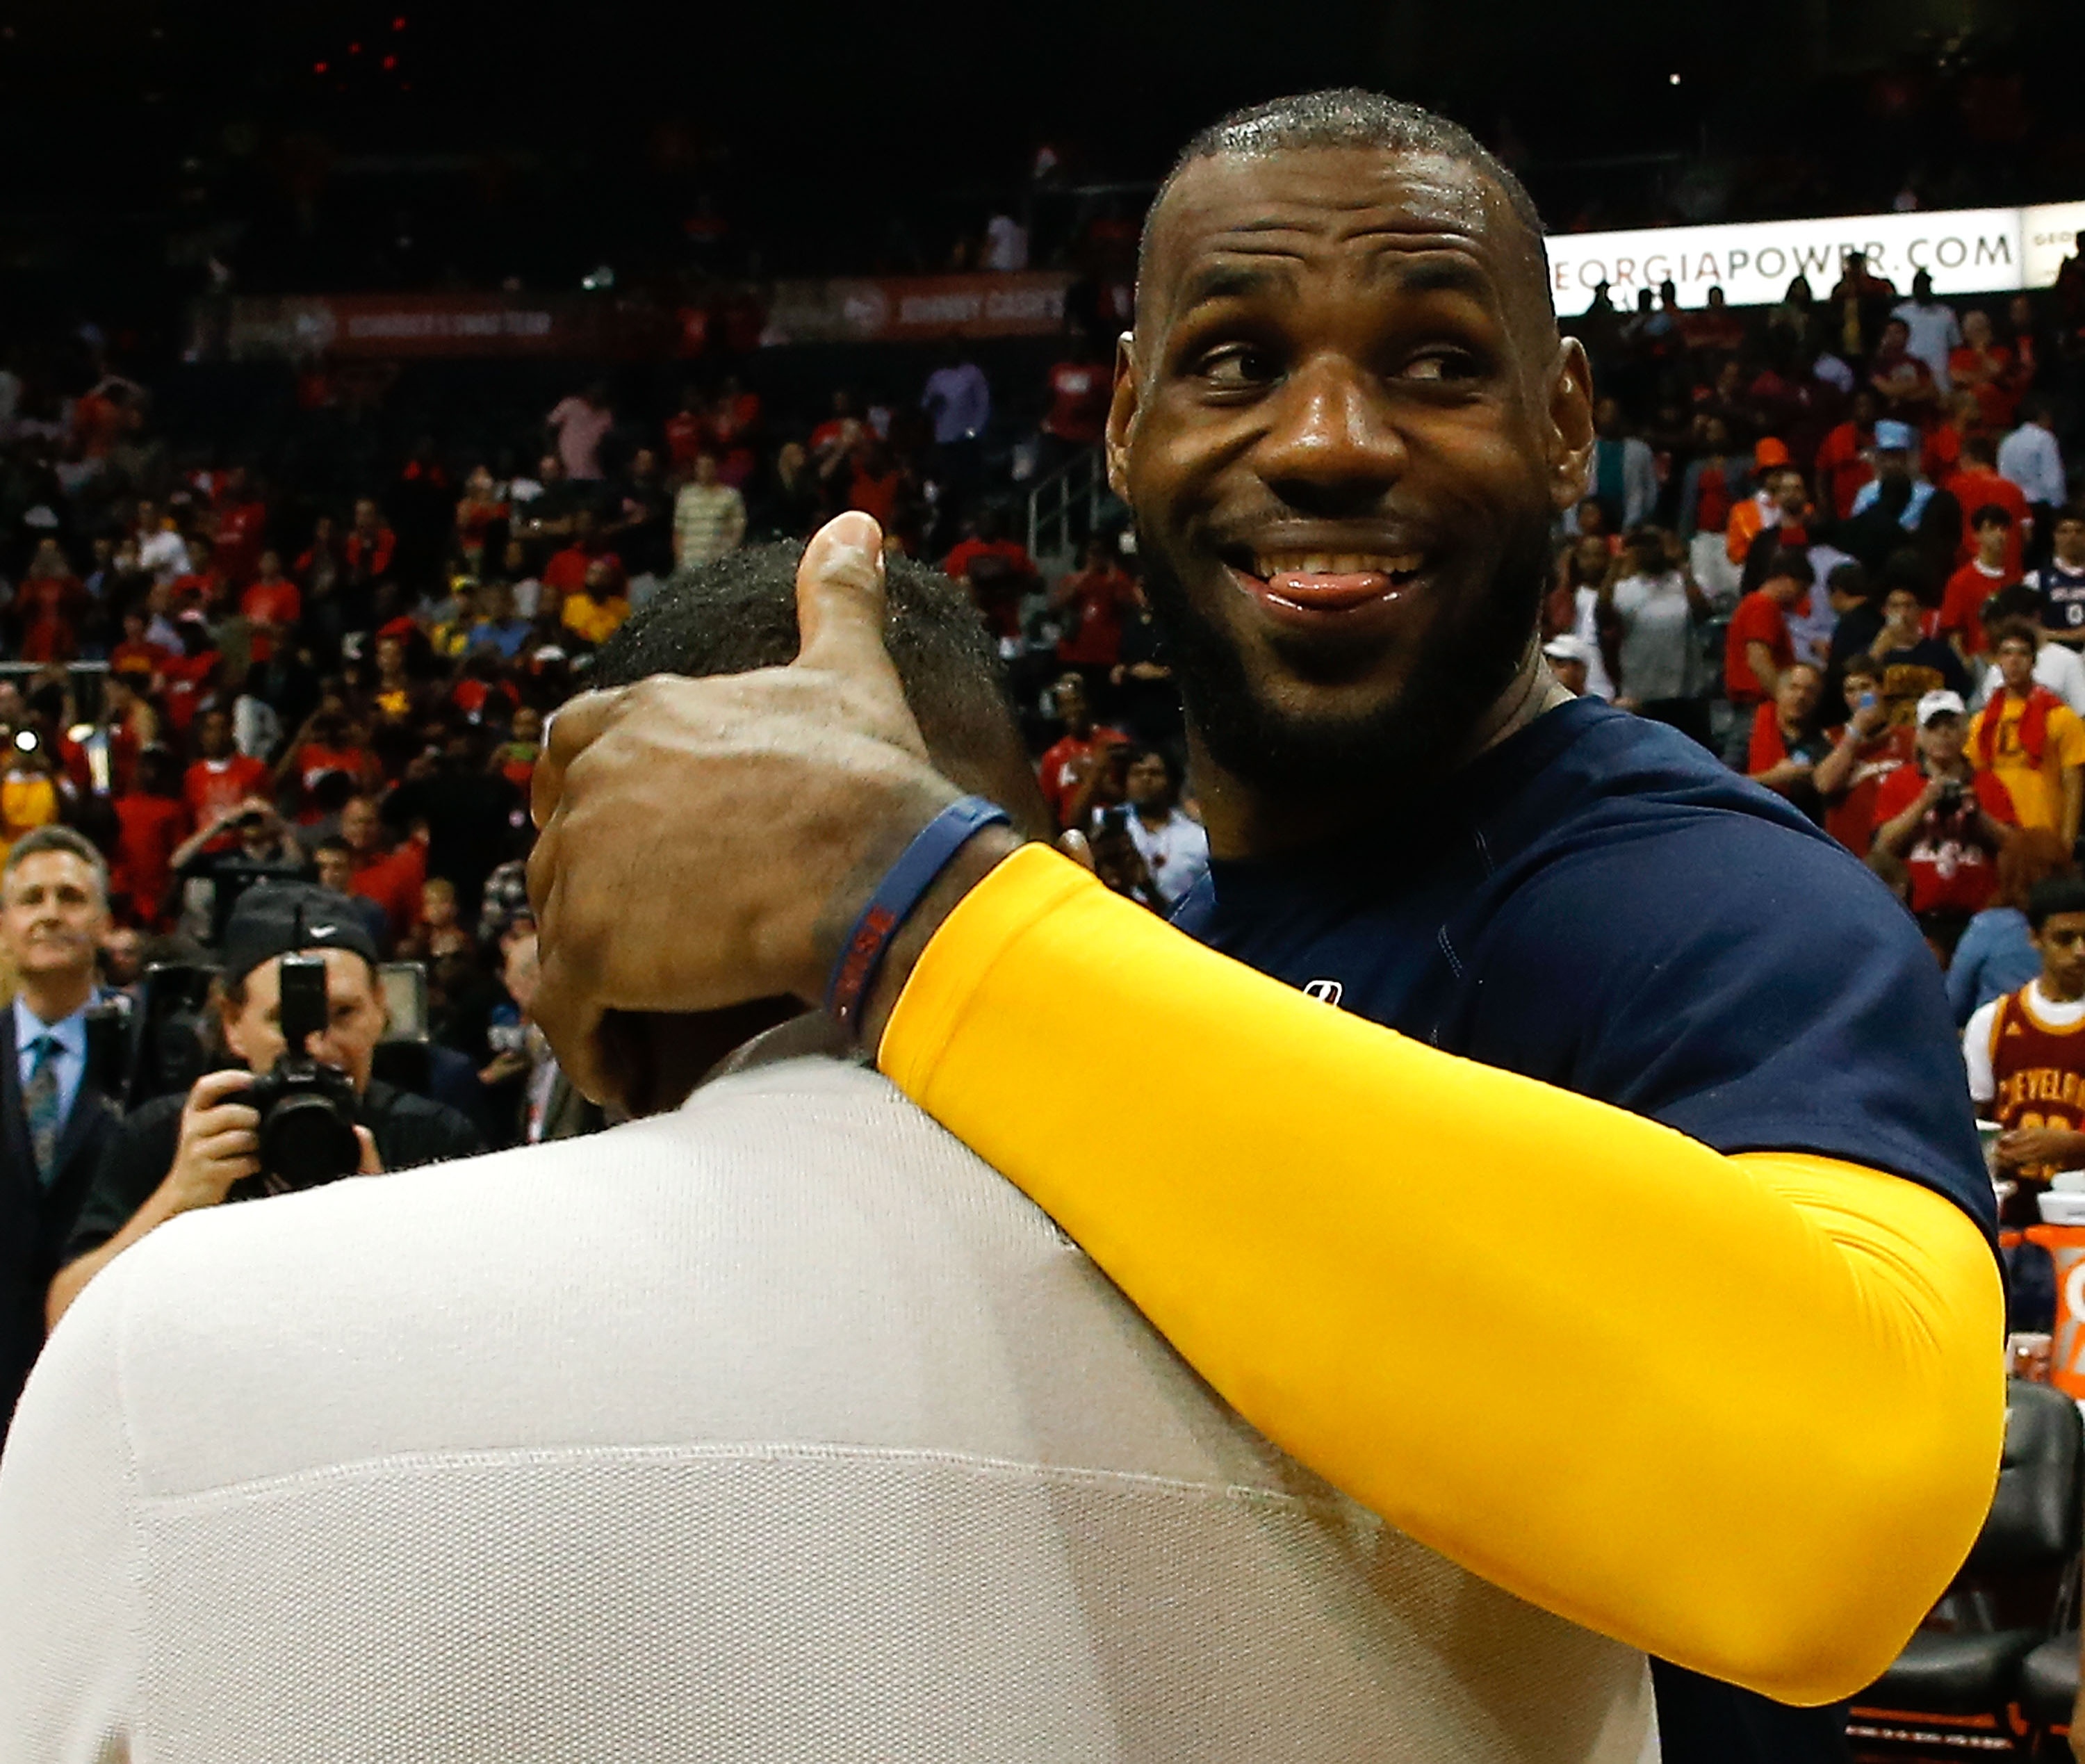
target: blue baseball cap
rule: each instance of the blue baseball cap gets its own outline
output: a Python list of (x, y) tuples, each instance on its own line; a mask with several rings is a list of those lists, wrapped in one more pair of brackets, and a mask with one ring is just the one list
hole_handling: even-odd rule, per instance
[(1918, 442), (1917, 433), (1911, 425), (1901, 421), (1887, 419), (1878, 421), (1875, 426), (1875, 448), (1879, 451), (1913, 452), (1917, 450)]

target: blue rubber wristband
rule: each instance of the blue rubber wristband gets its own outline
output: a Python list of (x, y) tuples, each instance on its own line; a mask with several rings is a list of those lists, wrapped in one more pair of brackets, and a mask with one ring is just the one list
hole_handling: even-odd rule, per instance
[(987, 799), (973, 794), (945, 807), (914, 839), (882, 880), (844, 942), (829, 980), (825, 1001), (827, 1013), (851, 1031), (894, 937), (945, 869), (971, 838), (988, 826), (1011, 822), (1007, 811)]

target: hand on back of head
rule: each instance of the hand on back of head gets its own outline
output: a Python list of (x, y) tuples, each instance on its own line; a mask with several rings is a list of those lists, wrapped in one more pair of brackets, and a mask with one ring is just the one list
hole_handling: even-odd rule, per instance
[(707, 679), (659, 674), (630, 686), (575, 698), (557, 715), (533, 778), (532, 810), (541, 833), (529, 869), (540, 937), (541, 976), (533, 1011), (571, 1079), (593, 1098), (626, 1103), (631, 1084), (603, 1034), (605, 1014), (700, 1012), (788, 993), (814, 1003), (854, 912), (913, 835), (962, 792), (935, 771), (881, 635), (885, 601), (881, 531), (868, 516), (851, 512), (828, 523), (806, 547), (796, 579), (801, 649), (791, 665)]

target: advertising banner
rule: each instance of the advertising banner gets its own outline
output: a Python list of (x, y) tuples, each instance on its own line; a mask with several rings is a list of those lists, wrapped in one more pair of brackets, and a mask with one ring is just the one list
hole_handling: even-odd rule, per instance
[(1606, 280), (1617, 307), (1633, 306), (1638, 292), (1671, 279), (1683, 308), (1700, 308), (1710, 286), (1720, 286), (1733, 307), (1777, 304), (1796, 275), (1807, 276), (1814, 295), (1823, 298), (1840, 278), (1844, 254), (1857, 249), (1867, 253), (1869, 268), (1908, 294), (1915, 272), (1928, 269), (1939, 295), (2011, 292), (2050, 286), (2085, 220), (2085, 202), (2025, 208), (1892, 213), (1857, 216), (1551, 236), (1548, 240), (1553, 296), (1561, 313), (1582, 312), (1599, 281)]
[(368, 295), (244, 297), (202, 304), (195, 315), (190, 353), (200, 358), (240, 360), (272, 358), (354, 359), (486, 356), (602, 357), (669, 355), (685, 349), (684, 328), (679, 315), (645, 306), (584, 297), (542, 297), (494, 293)]
[(1064, 298), (1073, 277), (1066, 272), (1017, 272), (915, 278), (845, 278), (779, 282), (770, 291), (762, 344), (882, 341), (928, 341), (953, 334), (970, 338), (1047, 334), (1062, 328)]

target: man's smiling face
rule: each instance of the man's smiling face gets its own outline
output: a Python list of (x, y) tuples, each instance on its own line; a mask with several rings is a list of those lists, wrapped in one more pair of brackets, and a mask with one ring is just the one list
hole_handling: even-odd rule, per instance
[(1582, 496), (1591, 436), (1590, 377), (1577, 345), (1559, 343), (1544, 295), (1539, 248), (1498, 189), (1476, 170), (1437, 154), (1338, 146), (1195, 160), (1178, 175), (1152, 220), (1134, 337), (1124, 346), (1108, 435), (1110, 479), (1135, 510), (1154, 610), (1174, 643), (1191, 718), (1207, 753), (1229, 773), (1260, 789), (1395, 788), (1402, 767), (1449, 763), (1470, 746), (1490, 707), (1535, 661), (1533, 641), (1554, 516)]

